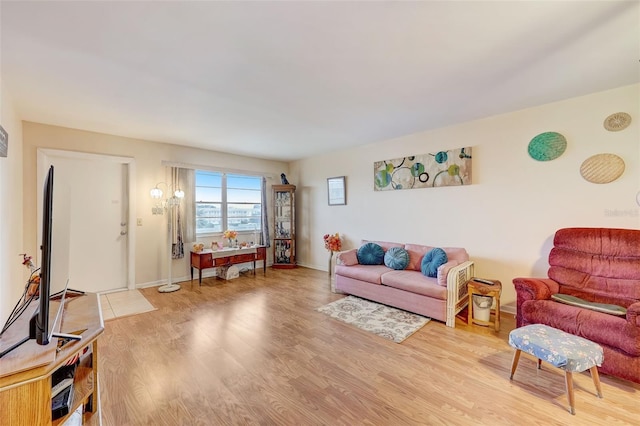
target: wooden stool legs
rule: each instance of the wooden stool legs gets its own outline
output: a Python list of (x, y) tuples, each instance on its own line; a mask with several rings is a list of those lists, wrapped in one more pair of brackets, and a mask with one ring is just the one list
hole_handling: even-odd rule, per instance
[(598, 372), (597, 367), (598, 366), (594, 366), (590, 369), (590, 373), (592, 377), (593, 382), (596, 388), (598, 398), (603, 398), (602, 390)]
[[(568, 371), (565, 371), (565, 377), (566, 391), (569, 404), (569, 412), (573, 415), (575, 415), (575, 404), (572, 372)], [(595, 385), (598, 399), (603, 397), (597, 366), (590, 367), (590, 372), (594, 385)], [(521, 349), (516, 349), (513, 357), (510, 375), (510, 380), (512, 380), (518, 365), (521, 353)], [(538, 368), (540, 370), (542, 361), (541, 359), (537, 359), (537, 364)]]
[(566, 392), (570, 408), (569, 407), (569, 412), (573, 415), (575, 415), (575, 404), (574, 397), (573, 384), (572, 373), (568, 371), (565, 371)]
[(512, 362), (511, 372), (510, 376), (510, 380), (512, 380), (520, 358), (521, 350), (517, 349), (514, 354)]

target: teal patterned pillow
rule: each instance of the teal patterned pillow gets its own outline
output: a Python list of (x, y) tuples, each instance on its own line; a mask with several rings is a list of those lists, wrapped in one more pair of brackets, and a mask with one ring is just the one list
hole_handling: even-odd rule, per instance
[(448, 258), (444, 250), (440, 248), (434, 248), (425, 254), (422, 260), (421, 266), (421, 270), (424, 275), (433, 278), (437, 277), (437, 273), (438, 267), (448, 262)]
[(373, 243), (365, 243), (358, 249), (357, 253), (358, 263), (364, 265), (382, 265), (384, 261), (384, 257), (385, 255), (384, 251), (380, 245)]
[(384, 256), (384, 264), (388, 267), (395, 270), (404, 270), (408, 266), (409, 262), (409, 256), (408, 252), (404, 248), (398, 247), (393, 247), (388, 249)]

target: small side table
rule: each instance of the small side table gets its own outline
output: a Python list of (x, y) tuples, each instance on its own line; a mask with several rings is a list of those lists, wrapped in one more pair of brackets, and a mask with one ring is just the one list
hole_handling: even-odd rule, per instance
[[(468, 291), (468, 324), (477, 324), (486, 326), (493, 325), (496, 331), (499, 331), (500, 327), (500, 299), (502, 287), (501, 282), (497, 280), (482, 280), (491, 282), (492, 284), (482, 282), (472, 279), (467, 283)], [(490, 315), (494, 314), (494, 321), (485, 321), (477, 319), (473, 319), (473, 295), (478, 295), (487, 296), (495, 298), (495, 309), (491, 309)]]

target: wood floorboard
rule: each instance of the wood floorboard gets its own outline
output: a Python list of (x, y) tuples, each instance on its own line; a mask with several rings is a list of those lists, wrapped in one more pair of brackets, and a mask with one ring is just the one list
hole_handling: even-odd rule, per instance
[[(300, 268), (289, 270), (267, 270), (267, 274), (245, 275), (230, 281), (203, 279), (202, 286), (185, 282), (177, 293), (159, 293), (154, 287), (140, 290), (157, 310), (107, 322), (100, 342), (100, 363), (102, 422), (103, 426), (147, 425), (558, 425), (639, 425), (640, 385), (601, 374), (604, 399), (598, 399), (589, 374), (574, 374), (576, 415), (569, 414), (563, 372), (546, 365), (539, 371), (533, 359), (523, 355), (513, 381), (508, 380), (513, 352), (507, 342), (509, 332), (516, 326), (512, 315), (503, 314), (500, 333), (482, 326), (470, 326), (458, 319), (454, 330), (434, 320), (399, 345), (316, 312), (317, 308), (344, 296), (330, 292), (326, 272)], [(89, 425), (99, 425), (95, 415)]]

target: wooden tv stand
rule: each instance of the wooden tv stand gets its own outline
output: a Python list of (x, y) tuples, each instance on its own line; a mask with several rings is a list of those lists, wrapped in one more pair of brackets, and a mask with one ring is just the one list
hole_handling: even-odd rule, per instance
[[(29, 340), (0, 359), (0, 404), (1, 409), (0, 425), (61, 425), (80, 405), (84, 407), (83, 422), (95, 414), (100, 415), (98, 368), (98, 337), (104, 332), (104, 327), (98, 294), (88, 293), (82, 296), (71, 297), (67, 296), (60, 328), (55, 332), (70, 333), (83, 329), (81, 340), (69, 342), (57, 351), (58, 338), (53, 337), (48, 345), (38, 345), (35, 340)], [(54, 372), (78, 355), (82, 355), (88, 346), (88, 352), (83, 356), (74, 376), (74, 393), (73, 402), (68, 415), (52, 421), (51, 377)], [(0, 340), (0, 346), (4, 346), (6, 342), (28, 332), (29, 319), (38, 301), (34, 301), (23, 314), (7, 331)], [(52, 311), (57, 310), (57, 303), (51, 302)]]

